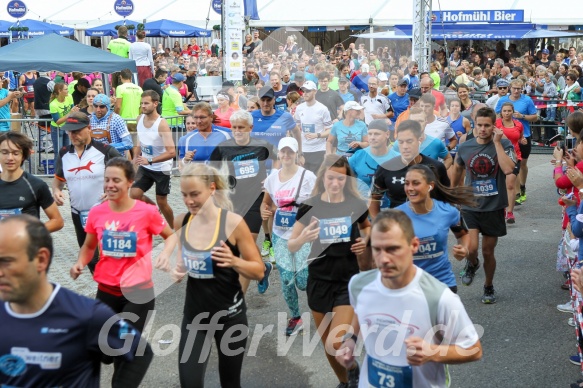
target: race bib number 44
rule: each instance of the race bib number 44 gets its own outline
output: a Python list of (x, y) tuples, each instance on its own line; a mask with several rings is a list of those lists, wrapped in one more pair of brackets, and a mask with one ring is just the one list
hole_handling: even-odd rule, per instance
[(352, 225), (350, 217), (346, 216), (347, 217), (340, 217), (336, 218), (324, 219), (320, 220), (320, 231), (319, 235), (321, 243), (326, 244), (336, 243), (341, 242), (350, 242), (351, 236), (351, 231)]
[(370, 386), (376, 388), (413, 388), (412, 380), (413, 382), (412, 367), (410, 366), (405, 366), (403, 367), (390, 365), (375, 359), (367, 355), (368, 381)]
[(291, 230), (295, 222), (297, 212), (281, 211), (278, 209), (275, 216), (274, 223), (277, 228), (287, 230)]
[(104, 255), (116, 258), (132, 257), (136, 257), (137, 237), (136, 232), (123, 232), (104, 230), (102, 238), (102, 251)]

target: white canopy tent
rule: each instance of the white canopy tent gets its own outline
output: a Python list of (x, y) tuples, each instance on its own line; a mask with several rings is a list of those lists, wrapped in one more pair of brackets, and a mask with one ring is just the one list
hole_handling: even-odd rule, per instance
[[(345, 5), (333, 0), (295, 0), (291, 3), (280, 0), (257, 0), (260, 20), (250, 21), (250, 25), (256, 27), (287, 27), (369, 25), (378, 26), (391, 26), (399, 24), (411, 24), (413, 19), (413, 0), (369, 0), (365, 2)], [(515, 0), (511, 2), (504, 0), (490, 0), (482, 2), (469, 2), (465, 0), (433, 0), (433, 11), (445, 10), (524, 10), (524, 22), (555, 26), (564, 26), (582, 24), (577, 12), (568, 12), (569, 9), (576, 10), (581, 7), (579, 0), (565, 0), (560, 3), (560, 7), (553, 7), (545, 0)]]

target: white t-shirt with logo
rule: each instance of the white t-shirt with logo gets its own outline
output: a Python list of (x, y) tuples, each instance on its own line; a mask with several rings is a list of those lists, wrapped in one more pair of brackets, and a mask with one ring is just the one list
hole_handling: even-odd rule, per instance
[[(301, 167), (299, 167), (294, 176), (290, 179), (284, 182), (280, 181), (279, 170), (272, 170), (272, 172), (266, 179), (264, 183), (265, 190), (270, 196), (277, 209), (274, 215), (272, 230), (274, 234), (284, 239), (289, 240), (297, 212), (298, 206), (284, 206), (294, 201), (299, 189), (299, 195), (295, 203), (300, 204), (310, 197), (316, 181), (316, 177), (314, 173)], [(303, 171), (305, 172), (300, 188), (299, 186)]]
[[(415, 387), (446, 387), (446, 370), (444, 364), (431, 362), (411, 367), (407, 362), (407, 350), (404, 340), (409, 337), (420, 337), (434, 344), (456, 345), (464, 349), (470, 348), (480, 339), (459, 297), (444, 284), (417, 266), (413, 280), (406, 286), (400, 289), (390, 289), (382, 284), (380, 271), (376, 270), (366, 271), (354, 276), (349, 283), (350, 302), (359, 320), (361, 337), (364, 341), (366, 356), (361, 367), (359, 387), (366, 388), (370, 386), (410, 388)], [(435, 324), (442, 335), (433, 335), (431, 331)]]
[(299, 124), (302, 132), (302, 151), (305, 153), (326, 151), (326, 139), (324, 138), (306, 139), (305, 134), (310, 133), (321, 133), (332, 126), (332, 120), (328, 108), (321, 103), (316, 101), (314, 105), (309, 106), (304, 102), (297, 107), (294, 117), (295, 121)]
[(445, 139), (450, 139), (455, 137), (455, 133), (447, 121), (443, 118), (435, 116), (434, 121), (430, 123), (426, 124), (424, 132), (427, 135), (438, 139), (445, 144)]

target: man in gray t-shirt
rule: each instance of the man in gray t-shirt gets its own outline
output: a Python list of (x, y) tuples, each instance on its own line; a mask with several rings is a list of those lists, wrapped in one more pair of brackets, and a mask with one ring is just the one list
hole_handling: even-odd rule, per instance
[(477, 200), (477, 206), (473, 208), (467, 207), (462, 207), (462, 214), (470, 233), (470, 245), (465, 268), (462, 274), (462, 284), (470, 285), (479, 266), (478, 254), (479, 234), (482, 233), (482, 252), (484, 259), (485, 281), (482, 302), (488, 304), (496, 302), (493, 285), (493, 281), (496, 264), (494, 253), (498, 238), (506, 235), (505, 208), (509, 202), (506, 189), (506, 175), (511, 174), (515, 168), (516, 158), (512, 143), (506, 139), (502, 139), (503, 131), (495, 127), (496, 115), (492, 108), (482, 108), (477, 111), (475, 122), (475, 129), (476, 137), (469, 140), (459, 146), (458, 153), (455, 159), (452, 183), (454, 187), (460, 185), (463, 171), (466, 170), (466, 185), (472, 187)]

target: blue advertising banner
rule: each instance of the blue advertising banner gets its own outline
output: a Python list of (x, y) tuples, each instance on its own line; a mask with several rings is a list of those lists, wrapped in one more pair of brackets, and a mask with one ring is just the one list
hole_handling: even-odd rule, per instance
[(451, 11), (436, 11), (432, 13), (432, 21), (435, 23), (470, 23), (474, 22), (505, 23), (509, 23), (524, 22), (524, 10), (453, 10)]
[(215, 12), (220, 15), (222, 15), (222, 1), (220, 0), (213, 0), (212, 3), (212, 7)]
[(130, 16), (133, 12), (134, 8), (133, 2), (130, 0), (116, 0), (114, 4), (114, 11), (119, 15), (125, 18), (126, 17)]
[(7, 7), (7, 12), (10, 16), (14, 18), (19, 19), (25, 16), (27, 12), (27, 8), (25, 4), (21, 1), (9, 1)]

